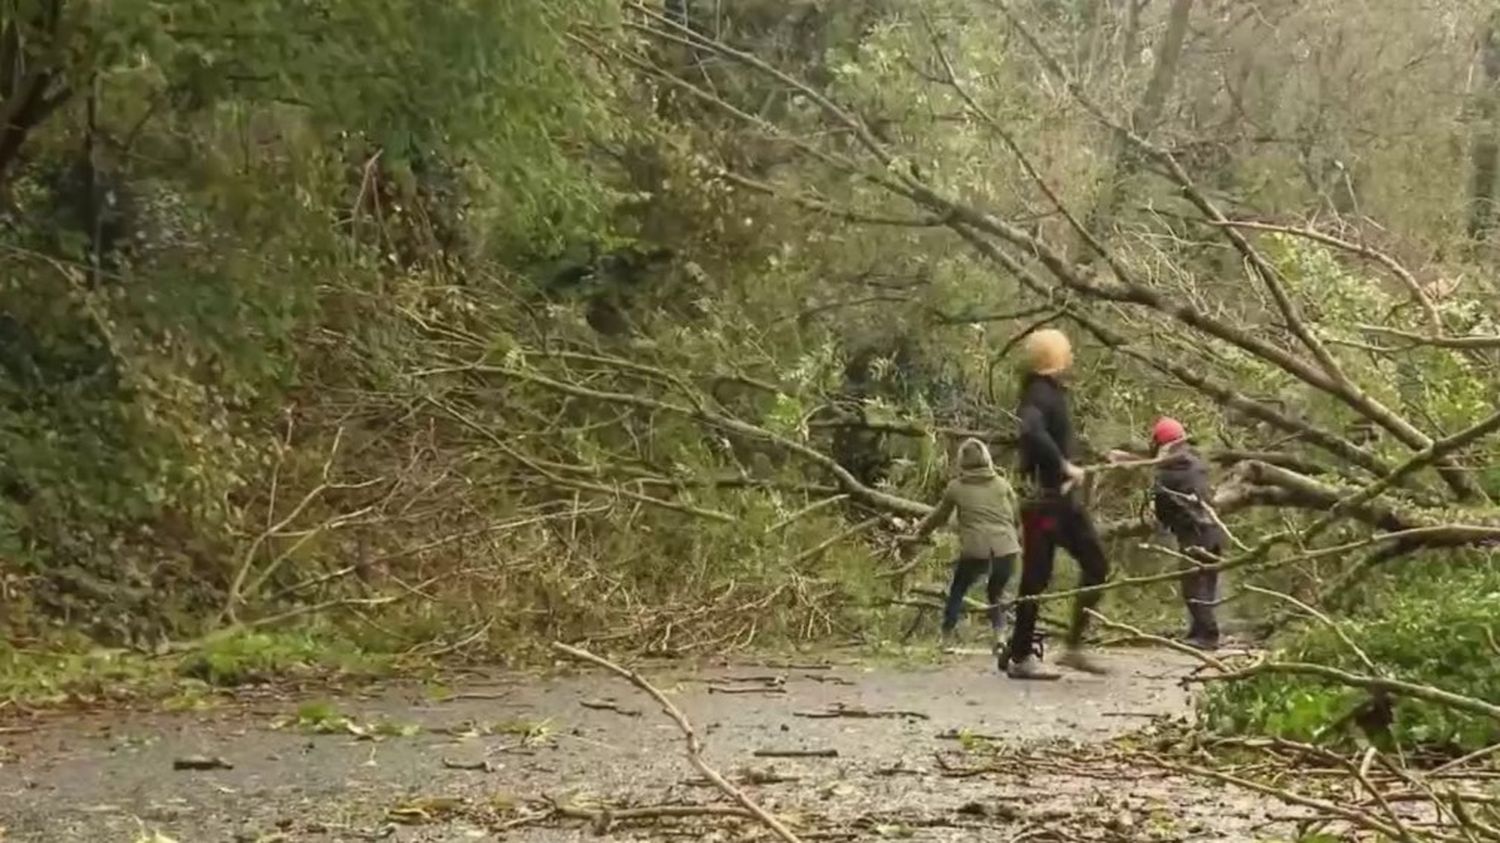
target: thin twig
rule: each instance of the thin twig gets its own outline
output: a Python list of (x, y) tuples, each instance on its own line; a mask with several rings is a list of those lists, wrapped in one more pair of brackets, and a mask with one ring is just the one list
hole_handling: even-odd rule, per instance
[(1378, 667), (1362, 648), (1350, 638), (1341, 625), (1324, 613), (1295, 597), (1289, 594), (1245, 583), (1242, 588), (1247, 591), (1275, 598), (1289, 603), (1327, 626), (1360, 660), (1372, 673), (1381, 673)]
[(702, 744), (689, 720), (663, 693), (636, 672), (587, 651), (554, 641), (553, 648), (570, 658), (600, 667), (626, 680), (653, 699), (674, 722), (683, 734), (689, 763), (718, 789), (732, 799), (786, 843), (802, 843), (798, 836), (773, 815), (761, 807), (704, 761)]
[(816, 558), (835, 545), (840, 543), (847, 539), (864, 532), (882, 523), (883, 519), (877, 517), (864, 520), (833, 535), (823, 541), (801, 553), (791, 561), (790, 567), (796, 568), (803, 564)]
[(1279, 787), (1244, 778), (1216, 770), (1152, 758), (1151, 763), (1170, 771), (1211, 779), (1277, 798), (1287, 803), (1313, 809), (1379, 833), (1400, 839), (1402, 835), (1401, 830), (1366, 813), (1324, 800), (1314, 798)]
[(1211, 224), (1258, 231), (1280, 233), (1298, 237), (1333, 247), (1376, 262), (1383, 266), (1404, 285), (1437, 331), (1443, 331), (1443, 324), (1433, 301), (1410, 271), (1389, 255), (1367, 246), (1342, 239), (1311, 228), (1241, 220), (1227, 220)]
[(1367, 332), (1383, 334), (1405, 340), (1412, 344), (1462, 350), (1479, 350), (1500, 349), (1500, 336), (1488, 335), (1455, 336), (1425, 335), (1377, 325), (1361, 324), (1357, 328)]
[(795, 522), (825, 508), (832, 506), (849, 499), (849, 495), (845, 493), (821, 499), (787, 516), (769, 527), (767, 532), (779, 532)]

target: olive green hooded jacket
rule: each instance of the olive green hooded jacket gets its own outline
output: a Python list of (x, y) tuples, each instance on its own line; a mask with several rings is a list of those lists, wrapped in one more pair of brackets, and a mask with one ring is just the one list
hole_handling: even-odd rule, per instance
[(995, 469), (987, 446), (980, 440), (971, 438), (963, 441), (958, 448), (958, 476), (947, 485), (937, 506), (916, 528), (917, 537), (924, 536), (946, 522), (956, 509), (961, 557), (979, 559), (1011, 555), (1019, 552), (1016, 522), (1016, 496), (1012, 487)]

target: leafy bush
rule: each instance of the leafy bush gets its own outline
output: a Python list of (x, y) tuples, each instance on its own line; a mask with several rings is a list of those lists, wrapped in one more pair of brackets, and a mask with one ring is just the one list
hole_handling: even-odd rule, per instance
[[(572, 141), (609, 138), (608, 85), (575, 60), (558, 27), (575, 19), (602, 20), (604, 7), (593, 0), (426, 6), (405, 0), (374, 0), (324, 9), (316, 27), (274, 25), (303, 5), (271, 0), (226, 7), (194, 1), (98, 8), (58, 3), (71, 19), (27, 52), (67, 58), (58, 87), (97, 91), (94, 103), (73, 95), (27, 141), (26, 155), (0, 172), (8, 209), (0, 225), (0, 454), (0, 624), (9, 632), (55, 637), (59, 630), (80, 630), (95, 640), (148, 648), (165, 638), (196, 637), (221, 606), (237, 554), (262, 523), (261, 500), (289, 404), (327, 405), (301, 397), (328, 367), (342, 389), (383, 388), (377, 363), (409, 364), (410, 331), (385, 342), (391, 315), (421, 303), (384, 296), (373, 319), (343, 322), (373, 290), (421, 290), (409, 265), (440, 257), (488, 265), (602, 236), (613, 195)], [(130, 139), (120, 161), (88, 170), (90, 183), (121, 198), (104, 234), (79, 217), (78, 150), (94, 146), (84, 116), (105, 136)], [(341, 365), (373, 346), (387, 352), (362, 367)]]
[[(1391, 571), (1367, 592), (1362, 607), (1341, 625), (1381, 670), (1394, 678), (1429, 685), (1482, 700), (1500, 700), (1500, 649), (1495, 638), (1500, 629), (1500, 554), (1476, 558), (1446, 557), (1409, 561), (1401, 571)], [(1366, 698), (1364, 693), (1325, 684), (1314, 678), (1267, 675), (1214, 689), (1206, 699), (1204, 712), (1211, 727), (1230, 732), (1258, 732), (1304, 741), (1340, 742), (1350, 740), (1349, 730), (1327, 731), (1328, 727)], [(1500, 723), (1420, 701), (1400, 700), (1392, 733), (1404, 748), (1421, 747), (1443, 752), (1468, 751), (1500, 742)], [(1360, 673), (1369, 672), (1354, 653), (1326, 625), (1318, 624), (1299, 629), (1280, 645), (1277, 659), (1325, 664)]]

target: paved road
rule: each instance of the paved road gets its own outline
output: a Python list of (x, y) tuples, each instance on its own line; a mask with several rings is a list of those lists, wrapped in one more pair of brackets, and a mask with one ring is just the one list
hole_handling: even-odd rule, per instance
[[(209, 712), (173, 714), (120, 713), (44, 718), (0, 740), (0, 841), (134, 841), (148, 830), (178, 841), (348, 841), (585, 840), (602, 830), (615, 839), (663, 839), (664, 835), (764, 840), (764, 830), (729, 817), (634, 821), (621, 806), (725, 804), (685, 761), (680, 733), (642, 694), (620, 680), (593, 671), (558, 677), (499, 676), (467, 680), (439, 700), (428, 687), (395, 686), (322, 705), (310, 700), (242, 700)], [(1020, 840), (1251, 840), (1261, 838), (1267, 807), (1236, 793), (1155, 773), (1123, 758), (1108, 742), (1157, 718), (1188, 715), (1190, 702), (1175, 681), (1186, 667), (1176, 655), (1123, 650), (1109, 655), (1117, 671), (1107, 679), (1071, 674), (1056, 683), (1022, 683), (1001, 678), (983, 654), (952, 656), (942, 665), (920, 670), (887, 666), (756, 664), (701, 670), (671, 664), (646, 672), (696, 723), (707, 745), (706, 760), (810, 836), (823, 839)], [(230, 769), (177, 770), (175, 764), (192, 761), (226, 761)], [(821, 757), (764, 757), (788, 753), (821, 753)]]

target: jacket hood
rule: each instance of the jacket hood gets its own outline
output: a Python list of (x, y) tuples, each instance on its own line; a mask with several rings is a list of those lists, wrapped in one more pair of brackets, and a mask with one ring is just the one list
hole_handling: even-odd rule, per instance
[(1188, 439), (1184, 438), (1157, 446), (1157, 455), (1163, 462), (1190, 457), (1194, 452)]
[(993, 460), (987, 445), (977, 438), (968, 438), (961, 443), (958, 449), (957, 461), (959, 469), (959, 476), (963, 479), (987, 479), (995, 475)]
[(1197, 468), (1201, 466), (1201, 461), (1196, 452), (1190, 445), (1187, 440), (1180, 440), (1162, 447), (1159, 453), (1159, 467), (1163, 470), (1184, 470)]

